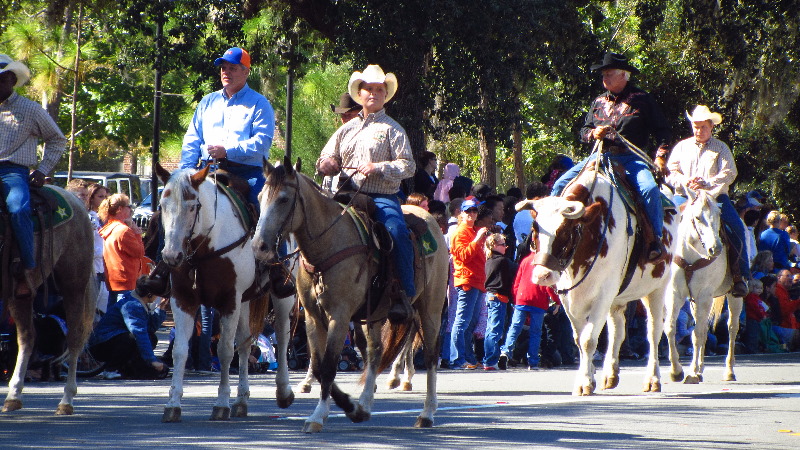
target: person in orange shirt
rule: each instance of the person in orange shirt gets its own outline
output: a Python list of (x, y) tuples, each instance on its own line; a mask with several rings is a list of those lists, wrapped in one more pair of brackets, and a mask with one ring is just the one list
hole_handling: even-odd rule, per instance
[(479, 202), (472, 198), (464, 201), (461, 206), (460, 224), (452, 238), (450, 247), (454, 269), (453, 278), (457, 293), (457, 306), (451, 336), (450, 368), (456, 370), (477, 368), (477, 361), (471, 349), (472, 339), (470, 327), (474, 315), (478, 313), (483, 292), (485, 292), (485, 266), (486, 258), (483, 246), (490, 230), (485, 226), (491, 225), (492, 210), (485, 208), (479, 211)]
[(98, 215), (105, 224), (97, 231), (104, 240), (103, 255), (105, 265), (106, 281), (109, 291), (108, 310), (116, 301), (119, 294), (135, 289), (137, 277), (142, 274), (146, 273), (144, 246), (141, 236), (142, 232), (131, 219), (131, 208), (128, 196), (121, 194), (115, 194), (103, 200), (98, 209)]

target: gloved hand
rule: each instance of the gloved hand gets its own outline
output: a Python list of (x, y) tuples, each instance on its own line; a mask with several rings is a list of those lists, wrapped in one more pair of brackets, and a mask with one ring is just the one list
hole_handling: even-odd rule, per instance
[(30, 173), (29, 180), (29, 185), (33, 187), (42, 187), (45, 183), (45, 174), (37, 170), (35, 170)]

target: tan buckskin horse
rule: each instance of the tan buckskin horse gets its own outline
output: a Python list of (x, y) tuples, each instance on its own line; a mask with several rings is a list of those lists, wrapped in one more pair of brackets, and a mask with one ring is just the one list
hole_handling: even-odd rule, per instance
[(260, 195), (261, 214), (253, 241), (257, 257), (271, 262), (277, 258), (276, 243), (291, 233), (296, 239), (303, 259), (318, 269), (312, 271), (300, 270), (297, 279), (297, 292), (305, 311), (307, 333), (314, 374), (321, 384), (320, 399), (312, 415), (306, 421), (302, 431), (309, 433), (321, 431), (328, 414), (331, 397), (354, 423), (370, 419), (377, 374), (387, 367), (419, 329), (425, 346), (425, 363), (427, 371), (427, 391), (423, 409), (416, 422), (415, 427), (431, 427), (437, 405), (436, 388), (437, 344), (441, 314), (447, 284), (448, 256), (443, 236), (434, 219), (422, 208), (404, 206), (403, 210), (425, 220), (438, 245), (436, 252), (417, 260), (416, 272), (417, 296), (412, 300), (415, 313), (414, 320), (407, 324), (391, 326), (390, 339), (385, 339), (386, 348), (382, 348), (380, 337), (384, 319), (366, 325), (367, 349), (363, 390), (357, 402), (337, 387), (334, 381), (349, 322), (366, 301), (368, 284), (376, 270), (371, 253), (365, 249), (356, 224), (348, 214), (343, 214), (343, 206), (324, 195), (319, 186), (299, 171), (299, 163), (294, 169), (287, 161), (276, 167), (265, 164), (266, 184)]
[[(209, 176), (209, 166), (199, 171), (187, 168), (171, 174), (157, 165), (157, 174), (165, 185), (161, 199), (162, 217), (165, 234), (165, 246), (162, 252), (163, 260), (171, 267), (172, 295), (171, 303), (175, 325), (174, 363), (170, 398), (164, 409), (162, 422), (177, 422), (181, 420), (181, 400), (183, 393), (183, 380), (190, 336), (194, 328), (195, 314), (201, 304), (217, 309), (221, 316), (221, 336), (218, 346), (220, 365), (220, 378), (217, 400), (212, 410), (211, 420), (226, 420), (230, 417), (245, 417), (248, 412), (247, 404), (250, 394), (248, 378), (248, 360), (251, 340), (261, 332), (268, 305), (268, 294), (257, 294), (255, 287), (256, 262), (250, 242), (250, 231), (240, 218), (241, 214), (229, 197), (221, 191), (213, 177)], [(292, 404), (294, 395), (289, 384), (287, 353), (289, 334), (289, 315), (295, 299), (291, 296), (273, 300), (276, 316), (277, 354), (276, 393), (277, 403), (282, 409)], [(234, 352), (234, 339), (239, 349), (239, 381), (236, 399), (231, 410), (229, 370)]]
[[(38, 231), (35, 235), (37, 266), (29, 280), (34, 293), (51, 274), (63, 299), (66, 316), (67, 332), (66, 337), (69, 369), (63, 396), (56, 410), (57, 415), (73, 415), (73, 399), (77, 392), (76, 373), (78, 356), (82, 351), (92, 327), (97, 295), (93, 262), (94, 254), (94, 231), (84, 204), (72, 194), (58, 187), (48, 186), (44, 188), (55, 191), (63, 197), (72, 211), (72, 217), (55, 225), (50, 240), (51, 231), (46, 230), (44, 238)], [(35, 341), (35, 332), (33, 322), (33, 298), (20, 299), (12, 297), (3, 300), (17, 326), (18, 354), (14, 371), (9, 383), (9, 389), (2, 411), (6, 412), (21, 409), (25, 374)], [(60, 206), (56, 213), (63, 213), (67, 210)]]

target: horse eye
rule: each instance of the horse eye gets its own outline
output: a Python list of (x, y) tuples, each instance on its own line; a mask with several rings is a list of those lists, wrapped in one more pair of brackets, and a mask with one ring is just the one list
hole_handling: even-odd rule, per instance
[(283, 204), (287, 203), (288, 202), (288, 198), (283, 197), (278, 199), (278, 203)]

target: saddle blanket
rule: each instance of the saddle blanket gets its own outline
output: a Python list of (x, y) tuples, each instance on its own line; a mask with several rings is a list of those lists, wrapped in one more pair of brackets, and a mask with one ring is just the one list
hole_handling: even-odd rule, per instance
[[(55, 205), (52, 211), (45, 211), (45, 221), (50, 224), (54, 228), (63, 223), (71, 219), (74, 213), (73, 209), (61, 193), (46, 186), (40, 189), (40, 195), (45, 196), (51, 200), (49, 203)], [(31, 200), (34, 210), (32, 217), (34, 226), (33, 228), (37, 233), (42, 229), (42, 225), (36, 212), (38, 210), (37, 203), (34, 198), (37, 194), (34, 192), (31, 193)], [(0, 221), (0, 235), (5, 234), (5, 225), (4, 221)]]

